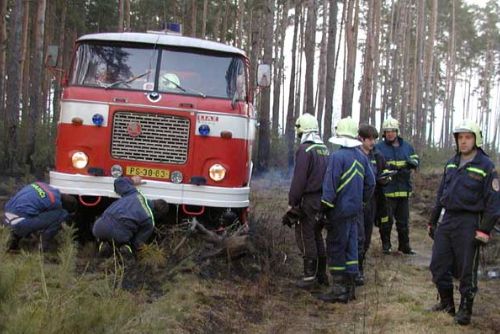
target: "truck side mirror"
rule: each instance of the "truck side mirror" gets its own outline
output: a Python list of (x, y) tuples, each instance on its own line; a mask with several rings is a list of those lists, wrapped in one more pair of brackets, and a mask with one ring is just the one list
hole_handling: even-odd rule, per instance
[(57, 66), (58, 54), (58, 46), (56, 45), (49, 45), (47, 49), (46, 57), (45, 60), (45, 64), (47, 67), (51, 67), (53, 68)]
[(267, 64), (260, 64), (258, 65), (257, 76), (257, 85), (260, 87), (269, 87), (271, 83), (271, 65)]

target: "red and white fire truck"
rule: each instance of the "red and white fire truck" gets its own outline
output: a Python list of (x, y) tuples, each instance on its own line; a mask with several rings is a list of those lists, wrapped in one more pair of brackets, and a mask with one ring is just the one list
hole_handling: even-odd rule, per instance
[(161, 33), (101, 33), (82, 36), (77, 41), (71, 69), (62, 96), (57, 138), (55, 170), (50, 173), (50, 184), (60, 189), (62, 193), (73, 194), (79, 197), (82, 208), (105, 207), (117, 196), (113, 188), (113, 179), (121, 175), (129, 176), (138, 175), (147, 181), (139, 187), (143, 194), (152, 199), (163, 199), (175, 205), (177, 218), (196, 215), (202, 221), (216, 222), (229, 217), (244, 219), (249, 203), (250, 181), (252, 170), (251, 153), (255, 130), (255, 120), (249, 81), (249, 62), (242, 50), (231, 46), (205, 40)]

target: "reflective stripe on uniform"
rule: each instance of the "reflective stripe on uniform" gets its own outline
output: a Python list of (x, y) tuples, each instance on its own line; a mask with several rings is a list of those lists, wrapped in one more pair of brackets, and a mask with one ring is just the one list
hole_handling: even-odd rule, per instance
[(358, 260), (354, 260), (352, 261), (348, 261), (347, 260), (346, 265), (353, 265), (358, 264)]
[(141, 191), (137, 189), (139, 194), (138, 195), (139, 201), (143, 207), (144, 209), (150, 216), (151, 217), (153, 226), (155, 226), (155, 222), (153, 213), (147, 202), (147, 200), (145, 196), (143, 195)]
[(385, 193), (385, 196), (388, 197), (392, 198), (399, 197), (409, 197), (411, 194), (411, 192), (401, 191), (402, 192), (397, 192)]
[(5, 217), (4, 222), (6, 225), (13, 226), (19, 223), (25, 219), (24, 217), (21, 217), (13, 213), (7, 212), (6, 211), (4, 215)]
[(414, 155), (410, 155), (410, 158), (413, 159), (419, 159), (419, 156), (416, 154), (412, 154)]
[(331, 203), (324, 200), (321, 200), (321, 202), (331, 208), (334, 208), (334, 205)]
[(392, 161), (387, 161), (388, 166), (389, 165), (392, 165), (398, 167), (405, 167), (407, 164), (406, 160), (390, 160)]
[[(321, 150), (321, 152), (317, 152), (321, 154), (319, 155), (324, 155), (325, 152), (322, 150), (326, 150), (327, 153), (328, 153), (327, 147), (323, 144), (313, 144), (311, 145), (305, 149), (305, 152), (309, 152), (311, 150), (315, 148), (320, 148)], [(327, 155), (329, 154), (325, 154)]]
[[(337, 190), (337, 193), (341, 191), (354, 177), (354, 176), (359, 175), (363, 180), (364, 176), (364, 166), (357, 160), (355, 160), (349, 169), (342, 175), (340, 180), (342, 182)], [(358, 168), (359, 166), (361, 169), (360, 171)]]
[(346, 270), (346, 267), (344, 266), (330, 266), (328, 269), (331, 271), (342, 271)]
[(447, 165), (446, 164), (446, 169), (451, 168), (455, 168), (459, 167), (455, 164), (451, 163)]
[(484, 177), (486, 177), (487, 173), (483, 170), (478, 168), (473, 167), (469, 167), (465, 169), (467, 170), (467, 171), (475, 173), (480, 175)]
[(387, 216), (383, 217), (380, 218), (380, 223), (387, 223), (389, 221), (389, 217)]

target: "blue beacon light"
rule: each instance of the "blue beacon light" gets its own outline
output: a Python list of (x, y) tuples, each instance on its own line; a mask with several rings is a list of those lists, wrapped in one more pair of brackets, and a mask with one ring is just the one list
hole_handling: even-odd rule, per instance
[(210, 132), (210, 128), (207, 124), (203, 124), (199, 126), (198, 130), (201, 136), (208, 136), (208, 135)]
[(103, 115), (97, 113), (92, 116), (92, 120), (93, 124), (99, 127), (104, 123), (104, 119)]

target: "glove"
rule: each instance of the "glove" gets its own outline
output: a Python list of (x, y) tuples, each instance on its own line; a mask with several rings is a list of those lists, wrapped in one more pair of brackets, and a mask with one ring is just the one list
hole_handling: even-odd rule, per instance
[(288, 213), (285, 213), (282, 218), (281, 223), (282, 221), (282, 225), (287, 226), (292, 229), (293, 223), (288, 215)]
[(282, 224), (287, 226), (291, 228), (291, 227), (297, 223), (301, 216), (301, 212), (299, 208), (293, 208), (289, 209), (282, 218)]
[(435, 232), (436, 228), (436, 225), (435, 225), (431, 223), (430, 222), (427, 226), (427, 231), (429, 236), (433, 241), (434, 239)]
[(416, 169), (418, 166), (418, 161), (413, 159), (408, 159), (406, 162), (408, 168), (412, 169)]
[(325, 215), (331, 210), (333, 209), (333, 207), (332, 205), (328, 205), (327, 203), (322, 200), (321, 203), (321, 205), (320, 212)]
[(476, 245), (483, 246), (485, 245), (489, 242), (490, 238), (489, 234), (484, 232), (480, 230), (476, 230), (475, 239), (474, 237)]

